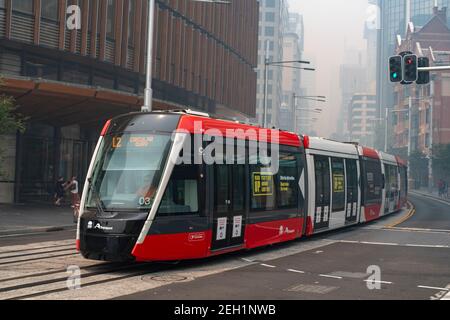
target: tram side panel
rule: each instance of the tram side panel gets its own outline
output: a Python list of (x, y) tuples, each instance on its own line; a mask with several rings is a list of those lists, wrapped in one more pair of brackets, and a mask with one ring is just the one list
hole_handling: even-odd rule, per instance
[(383, 181), (381, 163), (379, 159), (364, 157), (364, 156), (360, 158), (360, 160), (362, 171), (361, 178), (362, 200), (360, 220), (361, 223), (368, 222), (378, 219), (381, 215), (382, 205), (382, 191)]
[(361, 170), (357, 156), (349, 155), (345, 156), (332, 153), (325, 151), (313, 151), (309, 150), (307, 154), (307, 166), (309, 175), (308, 180), (308, 216), (307, 221), (311, 222), (311, 229), (308, 230), (307, 235), (341, 228), (350, 225), (359, 223), (361, 211), (361, 188), (359, 183), (359, 179)]

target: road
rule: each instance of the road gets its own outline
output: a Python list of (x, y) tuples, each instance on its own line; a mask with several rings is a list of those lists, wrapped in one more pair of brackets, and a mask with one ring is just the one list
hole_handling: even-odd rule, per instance
[[(195, 300), (224, 299), (330, 299), (440, 299), (450, 294), (450, 205), (423, 196), (411, 195), (410, 199), (416, 208), (414, 216), (394, 227), (387, 227), (400, 221), (409, 214), (404, 211), (364, 226), (354, 227), (276, 246), (245, 252), (240, 252), (204, 260), (184, 262), (177, 264), (124, 264), (89, 261), (79, 256), (73, 248), (73, 231), (0, 238), (0, 299), (191, 299)], [(67, 266), (78, 266), (81, 273), (81, 290), (68, 290), (67, 281), (72, 272), (67, 272)]]

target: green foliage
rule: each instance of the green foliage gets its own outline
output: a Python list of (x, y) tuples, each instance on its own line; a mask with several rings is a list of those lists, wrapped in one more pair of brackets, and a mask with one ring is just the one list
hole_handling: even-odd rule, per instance
[(449, 181), (450, 179), (450, 144), (442, 145), (435, 145), (433, 148), (433, 163), (434, 177), (442, 179)]
[[(17, 131), (24, 132), (25, 130), (25, 121), (26, 119), (19, 114), (15, 113), (14, 99), (10, 97), (4, 95), (0, 95), (0, 135), (8, 134), (12, 134)], [(2, 164), (3, 160), (2, 156), (4, 153), (4, 151), (0, 149), (0, 176), (2, 176)], [(2, 85), (2, 81), (0, 77), (0, 88)]]

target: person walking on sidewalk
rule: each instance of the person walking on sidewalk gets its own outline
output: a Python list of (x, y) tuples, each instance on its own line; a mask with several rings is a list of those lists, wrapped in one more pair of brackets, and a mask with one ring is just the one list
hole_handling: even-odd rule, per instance
[(71, 196), (72, 208), (74, 208), (76, 204), (80, 201), (79, 194), (79, 184), (76, 176), (73, 176), (69, 182), (66, 187), (67, 190), (70, 190)]
[(59, 177), (55, 185), (55, 196), (54, 194), (55, 200), (55, 205), (57, 206), (61, 206), (61, 202), (64, 198), (65, 194), (65, 188), (66, 182), (65, 182), (63, 177)]
[(438, 187), (439, 197), (442, 197), (444, 193), (444, 181), (441, 179), (439, 179), (438, 183)]
[(73, 220), (75, 224), (78, 220), (79, 208), (80, 204), (79, 189), (79, 184), (76, 176), (73, 176), (68, 184), (66, 188), (70, 190), (72, 203), (73, 215)]

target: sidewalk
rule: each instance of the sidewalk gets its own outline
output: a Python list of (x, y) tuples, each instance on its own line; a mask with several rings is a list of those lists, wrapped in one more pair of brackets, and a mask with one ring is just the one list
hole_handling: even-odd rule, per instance
[(0, 204), (0, 235), (7, 235), (27, 233), (56, 231), (69, 229), (73, 229), (77, 226), (73, 222), (73, 212), (70, 206), (56, 207), (51, 205), (37, 204), (15, 205)]
[(411, 193), (415, 193), (421, 195), (430, 197), (443, 201), (450, 203), (450, 199), (441, 197), (439, 197), (439, 194), (437, 190), (432, 190), (434, 191), (430, 193), (428, 189), (427, 188), (423, 188), (421, 189), (416, 189), (410, 190)]

